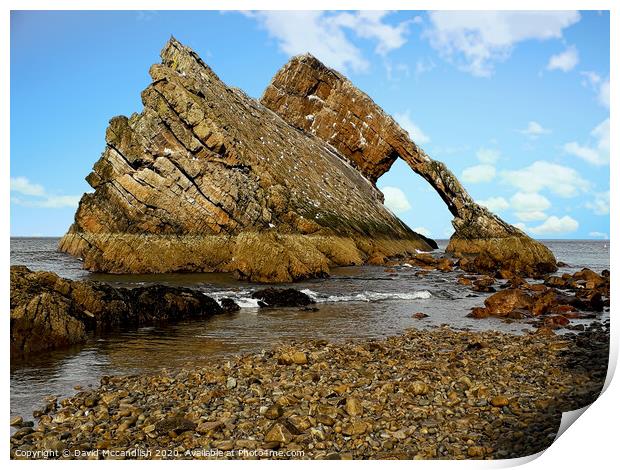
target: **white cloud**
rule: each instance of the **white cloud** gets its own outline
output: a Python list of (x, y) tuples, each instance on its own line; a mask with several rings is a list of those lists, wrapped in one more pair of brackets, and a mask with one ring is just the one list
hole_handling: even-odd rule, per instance
[(24, 198), (20, 196), (11, 196), (11, 203), (27, 207), (56, 208), (73, 207), (77, 207), (81, 196), (56, 195), (48, 194), (42, 185), (30, 182), (27, 178), (22, 177), (11, 178), (11, 192), (23, 195), (29, 198)]
[(384, 17), (389, 13), (386, 11), (373, 11), (368, 10), (352, 13), (342, 12), (328, 19), (335, 25), (348, 28), (361, 38), (376, 40), (377, 44), (375, 50), (379, 54), (384, 55), (394, 49), (398, 49), (405, 44), (409, 26), (409, 21), (402, 22), (395, 26), (384, 23)]
[(589, 236), (595, 238), (599, 238), (607, 240), (609, 239), (609, 235), (607, 233), (595, 231), (591, 231), (593, 232), (589, 232)]
[(38, 184), (31, 183), (27, 178), (23, 177), (17, 177), (15, 178), (10, 178), (11, 191), (30, 196), (42, 196), (46, 193), (44, 187)]
[(384, 186), (386, 187), (379, 188), (384, 195), (384, 205), (395, 213), (402, 213), (407, 211), (411, 209), (411, 205), (408, 200), (404, 192), (400, 188), (388, 186)]
[(559, 70), (567, 72), (575, 68), (579, 61), (579, 55), (576, 46), (569, 46), (566, 50), (561, 53), (551, 56), (547, 65), (547, 70)]
[(610, 124), (608, 118), (594, 128), (590, 134), (595, 141), (593, 145), (582, 145), (576, 142), (569, 142), (564, 145), (564, 150), (570, 154), (578, 157), (592, 164), (599, 166), (609, 164), (610, 154)]
[(523, 221), (534, 221), (543, 220), (547, 218), (547, 214), (545, 212), (537, 211), (527, 211), (525, 212), (515, 212), (516, 217), (520, 220)]
[(496, 163), (500, 156), (500, 152), (497, 150), (485, 148), (480, 148), (477, 152), (476, 156), (481, 163), (491, 164)]
[(501, 174), (502, 180), (507, 183), (523, 192), (534, 193), (546, 189), (552, 193), (564, 198), (573, 197), (583, 192), (587, 191), (590, 187), (590, 183), (581, 177), (577, 171), (572, 168), (544, 161), (536, 161), (529, 166), (519, 170), (503, 171)]
[(494, 179), (496, 174), (496, 170), (493, 165), (485, 164), (481, 164), (479, 165), (475, 165), (464, 169), (461, 177), (463, 181), (471, 183), (475, 183), (488, 182)]
[(456, 61), (460, 68), (476, 76), (489, 76), (494, 72), (494, 63), (508, 59), (516, 43), (528, 40), (544, 40), (562, 37), (562, 30), (581, 20), (577, 11), (434, 11), (429, 13), (431, 26), (425, 33), (432, 47), (448, 60)]
[(593, 71), (583, 71), (579, 73), (585, 78), (582, 81), (582, 85), (593, 90), (597, 93), (597, 101), (603, 106), (609, 109), (610, 105), (610, 85), (609, 78), (603, 80), (599, 74)]
[(426, 237), (431, 237), (431, 231), (425, 227), (417, 227), (413, 229), (413, 231), (422, 235)]
[(516, 211), (524, 212), (543, 211), (551, 207), (550, 201), (545, 197), (535, 192), (528, 193), (518, 192), (511, 197), (510, 201), (512, 208)]
[(419, 59), (416, 63), (415, 72), (415, 76), (418, 77), (425, 73), (427, 73), (431, 71), (436, 67), (435, 63), (431, 60)]
[(517, 218), (522, 221), (532, 221), (543, 220), (547, 218), (545, 210), (551, 207), (551, 202), (545, 197), (535, 192), (529, 193), (518, 192), (510, 198), (511, 207), (514, 211)]
[(478, 201), (478, 205), (479, 204), (487, 208), (493, 212), (499, 212), (509, 208), (511, 206), (506, 199), (502, 197), (492, 197), (485, 200)]
[(564, 216), (560, 218), (556, 216), (551, 216), (544, 222), (537, 226), (528, 228), (528, 231), (534, 234), (540, 235), (553, 234), (563, 234), (573, 232), (577, 230), (579, 226), (579, 222), (569, 216)]
[(394, 117), (395, 119), (404, 130), (407, 131), (411, 139), (417, 144), (422, 145), (427, 143), (431, 140), (429, 136), (425, 134), (422, 130), (412, 119), (410, 115), (410, 111), (408, 110), (403, 113), (397, 113)]
[(600, 75), (593, 71), (581, 71), (580, 73), (584, 78), (581, 85), (588, 87), (597, 88), (601, 81)]
[(544, 128), (542, 125), (535, 121), (529, 121), (529, 122), (526, 128), (518, 131), (525, 135), (532, 138), (536, 138), (544, 134), (550, 134), (551, 130)]
[(584, 205), (591, 210), (596, 214), (599, 215), (605, 215), (609, 214), (610, 210), (610, 191), (594, 193), (594, 199)]
[(256, 19), (267, 31), (269, 35), (277, 40), (280, 50), (286, 54), (291, 55), (309, 52), (328, 65), (344, 72), (351, 70), (357, 72), (368, 70), (369, 64), (361, 52), (347, 36), (347, 32), (352, 33), (361, 38), (371, 40), (376, 44), (375, 52), (382, 55), (400, 47), (405, 43), (410, 21), (402, 22), (396, 25), (387, 24), (384, 19), (388, 12), (382, 11), (341, 12), (336, 14), (322, 11), (258, 11), (244, 13), (245, 15)]

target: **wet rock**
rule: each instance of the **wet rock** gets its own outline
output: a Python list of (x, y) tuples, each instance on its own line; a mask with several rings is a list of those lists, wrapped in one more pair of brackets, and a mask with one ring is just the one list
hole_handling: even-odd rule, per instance
[(419, 381), (415, 381), (410, 385), (409, 390), (413, 395), (425, 395), (428, 393), (429, 389), (428, 385), (426, 383)]
[(485, 456), (485, 450), (483, 447), (477, 446), (469, 446), (467, 450), (467, 454), (469, 458), (476, 459), (483, 459)]
[(430, 316), (422, 312), (418, 312), (414, 314), (413, 315), (412, 317), (416, 319), (423, 319), (428, 317)]
[[(206, 422), (201, 423), (196, 427), (196, 431), (201, 434), (209, 434), (219, 429), (224, 425), (221, 421), (208, 421)], [(153, 428), (154, 430), (154, 425)], [(146, 432), (146, 427), (145, 430)]]
[(214, 299), (192, 289), (161, 286), (136, 287), (132, 289), (118, 288), (102, 283), (62, 279), (53, 273), (43, 272), (33, 272), (23, 266), (11, 266), (11, 356), (22, 356), (50, 349), (64, 347), (85, 341), (87, 331), (101, 331), (120, 326), (137, 326), (195, 318), (203, 318), (222, 313), (222, 309)]
[(265, 417), (269, 419), (274, 420), (280, 418), (283, 414), (283, 410), (282, 406), (276, 404), (269, 407), (267, 409), (264, 414)]
[(16, 416), (10, 419), (10, 426), (15, 427), (20, 427), (23, 425), (24, 421), (22, 416)]
[(369, 429), (369, 425), (365, 422), (360, 420), (356, 420), (346, 424), (342, 429), (342, 434), (349, 436), (353, 436), (363, 434)]
[(224, 312), (229, 313), (231, 313), (236, 312), (240, 310), (240, 307), (233, 299), (229, 298), (222, 298), (220, 301), (220, 305)]
[(285, 289), (270, 288), (253, 292), (252, 298), (262, 300), (261, 307), (301, 307), (316, 303), (308, 295), (295, 289)]
[(554, 316), (549, 316), (544, 319), (544, 326), (551, 328), (558, 328), (563, 327), (569, 324), (570, 320), (564, 316), (560, 315), (552, 315)]
[(185, 418), (181, 416), (172, 416), (174, 417), (167, 418), (160, 421), (155, 425), (155, 430), (160, 434), (166, 434), (170, 432), (174, 432), (177, 434), (187, 431), (193, 431), (197, 427), (196, 423)]
[(288, 427), (281, 423), (274, 423), (265, 436), (265, 441), (268, 442), (289, 443), (293, 438), (293, 434), (289, 431)]
[(510, 402), (508, 398), (506, 396), (502, 395), (497, 395), (499, 396), (494, 396), (491, 400), (491, 404), (495, 407), (501, 407), (508, 406)]
[(230, 389), (234, 389), (237, 385), (237, 381), (236, 378), (232, 377), (229, 377), (226, 382), (226, 388), (230, 390)]
[(345, 405), (345, 410), (349, 416), (359, 416), (363, 414), (363, 408), (362, 404), (360, 400), (354, 397), (347, 397)]
[(495, 292), (495, 289), (492, 287), (495, 282), (494, 278), (490, 276), (483, 276), (473, 282), (473, 290), (477, 292)]
[(531, 296), (525, 292), (519, 289), (507, 289), (492, 295), (485, 300), (485, 306), (491, 315), (498, 316), (504, 316), (516, 309), (520, 309), (529, 310), (533, 304), (533, 300)]

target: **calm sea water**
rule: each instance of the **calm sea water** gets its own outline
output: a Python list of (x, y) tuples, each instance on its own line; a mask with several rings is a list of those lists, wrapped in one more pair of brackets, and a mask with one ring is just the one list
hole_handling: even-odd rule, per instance
[[(111, 275), (90, 273), (82, 269), (80, 261), (56, 250), (58, 238), (12, 238), (11, 243), (11, 264), (23, 264), (34, 270), (52, 271), (71, 279), (102, 281), (121, 286), (131, 286), (155, 283), (192, 287), (217, 298), (232, 297), (243, 307), (239, 313), (160, 327), (150, 327), (116, 330), (103, 337), (92, 337), (84, 344), (72, 349), (42, 353), (28, 361), (11, 361), (11, 414), (31, 415), (47, 395), (67, 396), (76, 384), (85, 387), (97, 385), (102, 375), (146, 373), (166, 368), (205, 366), (228, 355), (270, 348), (281, 341), (312, 338), (345, 341), (398, 334), (410, 327), (429, 328), (447, 324), (454, 328), (475, 330), (492, 329), (520, 334), (532, 326), (519, 322), (507, 323), (498, 319), (473, 320), (466, 317), (471, 307), (482, 305), (487, 295), (474, 293), (470, 289), (455, 282), (458, 273), (432, 272), (424, 277), (416, 276), (416, 269), (404, 266), (396, 268), (398, 276), (391, 276), (384, 272), (384, 268), (371, 266), (340, 268), (333, 271), (331, 278), (297, 283), (293, 287), (303, 290), (316, 299), (319, 310), (314, 312), (295, 309), (258, 309), (250, 296), (252, 291), (263, 286), (234, 280), (231, 276), (222, 274)], [(609, 267), (609, 241), (551, 241), (544, 241), (559, 259), (569, 265), (559, 272), (573, 272), (585, 266), (598, 272)], [(425, 312), (429, 317), (423, 320), (412, 319), (415, 312)], [(439, 241), (441, 252), (448, 241)]]

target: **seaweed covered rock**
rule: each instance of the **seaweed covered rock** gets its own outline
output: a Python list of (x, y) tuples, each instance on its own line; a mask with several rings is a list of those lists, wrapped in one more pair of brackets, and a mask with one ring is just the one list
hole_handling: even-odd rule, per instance
[(216, 301), (200, 292), (189, 289), (157, 285), (130, 289), (113, 287), (102, 283), (68, 280), (50, 272), (34, 272), (23, 266), (11, 266), (10, 319), (11, 356), (28, 355), (39, 351), (70, 346), (85, 341), (87, 332), (115, 327), (136, 326), (195, 318), (204, 318), (224, 312)]
[(143, 112), (128, 117), (113, 117), (106, 132), (106, 148), (87, 180), (95, 191), (82, 196), (73, 224), (58, 246), (61, 250), (83, 259), (85, 269), (115, 273), (152, 273), (182, 271), (233, 272), (240, 278), (263, 282), (285, 282), (327, 274), (332, 266), (362, 264), (371, 257), (405, 255), (432, 248), (435, 243), (415, 233), (383, 206), (381, 193), (330, 144), (289, 125), (285, 120), (238, 89), (227, 87), (194, 51), (172, 38), (161, 52), (162, 63), (151, 66), (152, 83), (142, 92)]

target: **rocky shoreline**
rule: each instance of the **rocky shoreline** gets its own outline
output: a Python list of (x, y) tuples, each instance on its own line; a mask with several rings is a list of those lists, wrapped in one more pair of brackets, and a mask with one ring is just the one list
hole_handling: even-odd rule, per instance
[[(22, 357), (48, 350), (66, 347), (84, 342), (89, 333), (100, 333), (116, 327), (127, 328), (193, 319), (200, 319), (237, 311), (240, 307), (230, 298), (221, 298), (219, 302), (197, 290), (161, 285), (127, 288), (114, 287), (103, 282), (75, 281), (59, 277), (56, 273), (41, 271), (34, 272), (24, 266), (11, 266), (10, 273), (11, 280), (10, 299), (10, 344), (11, 358)], [(256, 291), (253, 295), (262, 307), (289, 306), (305, 306), (314, 302), (306, 294), (292, 289), (281, 289), (269, 288)]]
[(99, 388), (82, 391), (59, 402), (52, 396), (44, 410), (37, 412), (37, 424), (16, 418), (12, 423), (20, 428), (11, 437), (11, 458), (187, 458), (434, 459), (494, 459), (520, 457), (541, 451), (552, 443), (563, 411), (580, 408), (596, 400), (606, 377), (609, 342), (609, 324), (595, 323), (582, 333), (562, 335), (532, 334), (517, 336), (493, 332), (459, 332), (444, 328), (428, 331), (411, 330), (402, 335), (379, 340), (338, 344), (316, 341), (287, 344), (270, 351), (237, 356), (211, 367), (139, 376), (103, 377)]

